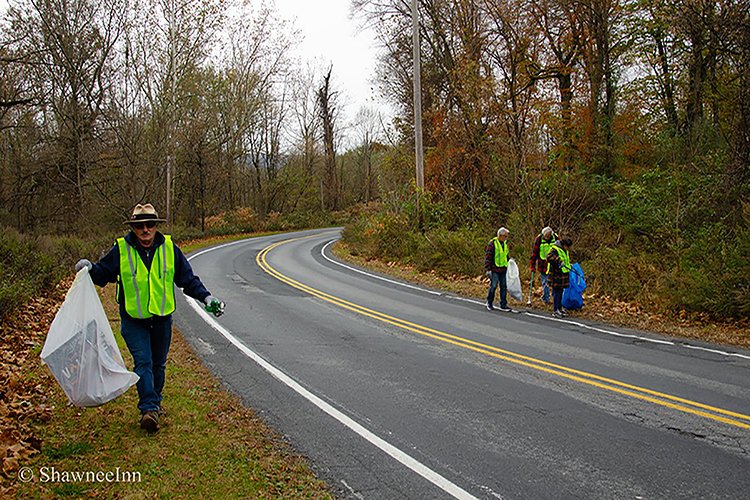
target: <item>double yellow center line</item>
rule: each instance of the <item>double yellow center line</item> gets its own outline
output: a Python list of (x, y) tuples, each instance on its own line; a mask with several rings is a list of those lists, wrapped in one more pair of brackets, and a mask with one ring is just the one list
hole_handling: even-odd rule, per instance
[(282, 282), (332, 304), (380, 321), (427, 337), (550, 374), (659, 405), (742, 428), (750, 429), (750, 416), (700, 403), (618, 381), (590, 373), (555, 364), (474, 341), (400, 319), (353, 303), (318, 290), (285, 276), (270, 266), (265, 258), (270, 251), (283, 244), (320, 235), (313, 235), (279, 242), (262, 249), (255, 260), (262, 269)]

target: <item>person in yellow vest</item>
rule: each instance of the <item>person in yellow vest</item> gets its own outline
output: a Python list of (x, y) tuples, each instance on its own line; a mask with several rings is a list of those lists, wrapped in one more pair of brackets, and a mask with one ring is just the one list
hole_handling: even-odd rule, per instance
[(116, 283), (121, 322), (121, 333), (134, 360), (134, 371), (140, 377), (136, 385), (139, 397), (140, 427), (151, 433), (159, 430), (159, 418), (165, 414), (162, 408), (162, 393), (165, 381), (165, 367), (172, 334), (172, 315), (175, 310), (175, 285), (183, 290), (185, 294), (206, 304), (206, 308), (217, 316), (223, 314), (224, 304), (211, 294), (194, 273), (185, 256), (169, 235), (157, 231), (157, 223), (164, 222), (151, 204), (137, 204), (134, 209), (131, 217), (126, 223), (131, 229), (124, 237), (118, 238), (109, 252), (96, 265), (83, 258), (75, 265), (76, 271), (88, 266), (93, 283), (102, 287), (109, 283)]
[(547, 226), (541, 232), (535, 239), (534, 245), (530, 262), (530, 267), (532, 272), (537, 271), (540, 276), (542, 287), (542, 299), (544, 303), (549, 303), (550, 291), (547, 281), (547, 254), (553, 245), (560, 237), (555, 233), (551, 227)]
[(499, 310), (510, 313), (511, 309), (507, 304), (507, 285), (506, 276), (508, 263), (509, 249), (507, 241), (509, 230), (504, 227), (500, 227), (497, 232), (497, 237), (490, 240), (486, 248), (485, 263), (486, 274), (490, 279), (490, 285), (487, 298), (486, 308), (491, 311), (495, 309), (493, 305), (496, 290), (499, 286), (500, 303)]
[(569, 273), (571, 268), (569, 251), (573, 241), (569, 238), (564, 238), (554, 243), (547, 255), (547, 272), (549, 285), (552, 289), (553, 301), (553, 316), (560, 318), (568, 316), (567, 312), (562, 306), (562, 298), (564, 289), (569, 287)]

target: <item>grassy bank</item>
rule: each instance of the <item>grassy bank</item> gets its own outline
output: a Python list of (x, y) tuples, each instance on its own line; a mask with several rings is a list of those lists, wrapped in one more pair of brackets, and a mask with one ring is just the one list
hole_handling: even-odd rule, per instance
[(0, 319), (12, 312), (28, 301), (41, 296), (53, 289), (60, 280), (71, 273), (74, 263), (84, 257), (93, 258), (112, 244), (112, 237), (91, 237), (84, 239), (66, 236), (32, 235), (22, 234), (11, 228), (3, 227), (0, 237)]
[[(513, 200), (478, 196), (471, 204), (457, 200), (454, 192), (426, 190), (418, 206), (413, 192), (407, 190), (392, 194), (380, 204), (369, 207), (346, 225), (343, 238), (354, 254), (413, 267), (420, 272), (473, 277), (484, 275), (484, 248), (502, 225), (509, 229), (510, 254), (518, 263), (522, 279), (528, 284), (530, 276), (529, 261), (535, 239), (545, 225), (551, 225), (560, 236), (572, 238), (571, 259), (582, 265), (590, 292), (637, 305), (650, 313), (679, 317), (686, 314), (696, 320), (706, 317), (718, 321), (744, 321), (750, 317), (750, 203), (731, 205), (731, 216), (719, 217), (728, 207), (712, 207), (707, 198), (715, 195), (711, 182), (704, 179), (695, 186), (692, 179), (683, 179), (688, 185), (679, 184), (669, 175), (635, 175), (625, 181), (581, 174), (561, 174), (530, 181), (527, 191)], [(670, 194), (681, 189), (686, 202), (676, 205)]]
[[(326, 485), (315, 477), (305, 459), (297, 454), (236, 397), (227, 392), (201, 363), (180, 333), (175, 329), (167, 367), (167, 385), (165, 389), (165, 407), (167, 414), (158, 433), (149, 436), (138, 426), (137, 395), (134, 387), (112, 402), (98, 408), (77, 408), (71, 406), (39, 356), (50, 323), (70, 283), (69, 278), (48, 295), (21, 307), (4, 321), (0, 352), (3, 374), (9, 382), (3, 388), (0, 418), (3, 425), (0, 497), (43, 499), (62, 498), (116, 498), (120, 499), (163, 498), (331, 498)], [(101, 295), (127, 365), (132, 368), (132, 360), (119, 334), (119, 317), (114, 298), (114, 287), (105, 287)], [(103, 481), (65, 481), (67, 473), (102, 473)], [(108, 481), (104, 475), (108, 473), (120, 481)], [(206, 243), (197, 243), (186, 248), (195, 249)], [(32, 479), (24, 483), (28, 473)]]

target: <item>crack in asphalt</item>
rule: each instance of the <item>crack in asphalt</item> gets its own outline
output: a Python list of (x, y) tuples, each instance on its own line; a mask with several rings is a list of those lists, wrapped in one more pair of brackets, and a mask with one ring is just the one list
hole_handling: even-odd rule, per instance
[(702, 439), (706, 440), (707, 436), (703, 434), (699, 434), (691, 431), (687, 431), (682, 429), (670, 426), (664, 426), (667, 430), (696, 439)]

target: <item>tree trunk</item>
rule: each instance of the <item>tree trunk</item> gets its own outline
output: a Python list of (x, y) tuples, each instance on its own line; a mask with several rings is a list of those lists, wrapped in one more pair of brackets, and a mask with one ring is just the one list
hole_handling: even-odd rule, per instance
[(572, 68), (564, 68), (557, 77), (560, 95), (562, 126), (562, 150), (563, 166), (567, 172), (572, 168), (572, 152), (573, 148), (572, 141), (572, 111), (571, 107), (573, 94), (572, 89)]
[(330, 68), (327, 74), (324, 78), (323, 86), (318, 90), (318, 97), (324, 135), (325, 162), (324, 183), (327, 203), (329, 209), (334, 210), (338, 209), (338, 183), (336, 169), (336, 156), (334, 138), (335, 115), (333, 97), (333, 93), (330, 87), (330, 83), (332, 68)]
[(676, 133), (679, 127), (679, 120), (674, 95), (674, 87), (671, 68), (669, 64), (669, 60), (664, 41), (663, 33), (659, 30), (655, 30), (650, 33), (653, 38), (657, 49), (658, 63), (658, 67), (661, 71), (661, 77), (658, 82), (661, 88), (663, 105), (668, 124), (672, 133)]
[(703, 118), (703, 100), (704, 86), (707, 72), (706, 59), (704, 55), (705, 45), (705, 29), (701, 13), (691, 8), (687, 15), (688, 29), (691, 51), (688, 75), (688, 85), (686, 111), (686, 127), (690, 143), (693, 144), (693, 136), (697, 127)]

